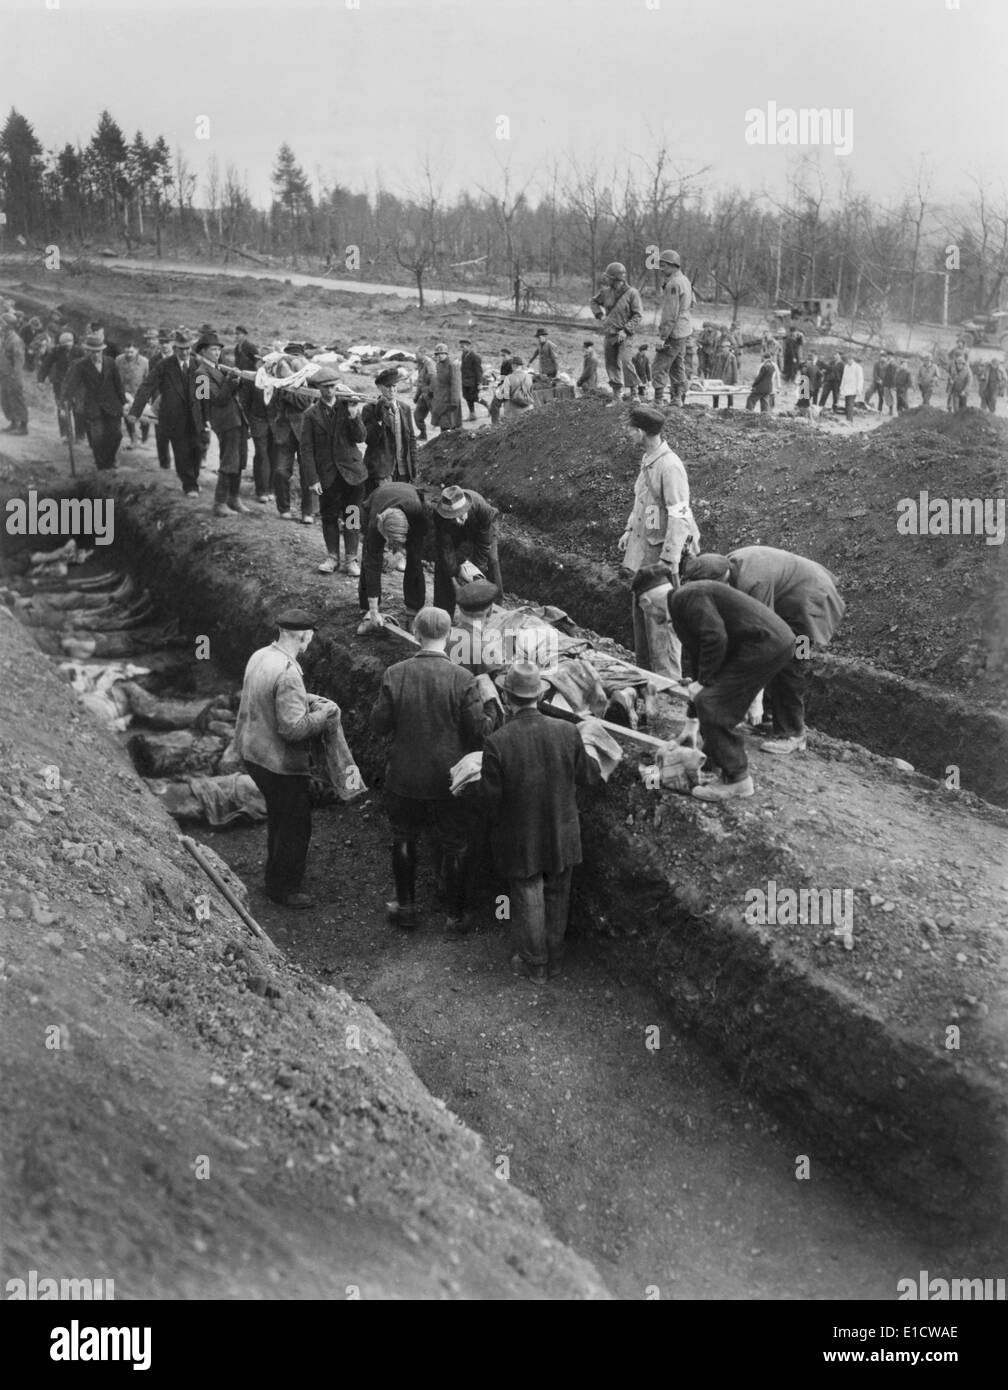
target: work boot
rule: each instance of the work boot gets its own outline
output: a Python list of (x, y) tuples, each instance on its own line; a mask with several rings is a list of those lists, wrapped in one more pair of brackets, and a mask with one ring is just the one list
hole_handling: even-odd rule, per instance
[(805, 733), (787, 737), (778, 737), (765, 740), (759, 746), (762, 751), (778, 755), (784, 755), (796, 752), (807, 752), (807, 739)]
[(267, 894), (272, 902), (289, 909), (309, 909), (315, 907), (315, 900), (309, 895), (301, 891), (297, 891), (278, 896)]
[(751, 775), (747, 775), (740, 780), (733, 782), (724, 781), (707, 785), (696, 785), (692, 791), (692, 797), (705, 802), (717, 802), (750, 797), (754, 795), (754, 787)]

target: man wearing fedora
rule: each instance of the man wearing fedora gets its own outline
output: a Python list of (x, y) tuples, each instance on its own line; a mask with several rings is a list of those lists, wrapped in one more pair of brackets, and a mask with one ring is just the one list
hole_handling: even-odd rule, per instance
[(277, 615), (277, 636), (271, 644), (254, 652), (246, 667), (235, 733), (235, 749), (264, 797), (267, 807), (268, 848), (265, 869), (265, 892), (272, 901), (289, 908), (311, 908), (315, 903), (302, 889), (312, 829), (308, 739), (322, 732), (328, 720), (341, 712), (332, 700), (307, 693), (298, 658), (313, 640), (317, 623), (305, 610), (291, 609)]
[[(634, 592), (655, 622), (671, 622), (681, 643), (686, 663), (694, 677), (688, 688), (687, 721), (698, 721), (709, 768), (721, 770), (721, 781), (694, 786), (693, 797), (715, 803), (755, 794), (743, 737), (736, 729), (757, 695), (790, 663), (796, 651), (794, 632), (772, 609), (724, 583), (710, 580), (693, 581), (680, 587), (663, 566), (649, 566), (639, 572), (634, 581)], [(695, 742), (696, 722), (689, 722), (681, 740)]]
[(82, 399), (82, 410), (86, 423), (88, 439), (98, 470), (115, 468), (117, 453), (123, 436), (122, 416), (126, 403), (126, 395), (116, 362), (107, 354), (104, 334), (90, 333), (84, 339), (85, 358), (72, 362), (63, 384), (61, 399), (64, 409), (78, 397)]
[(440, 608), (424, 607), (417, 613), (413, 629), (421, 647), (415, 655), (386, 669), (370, 721), (372, 733), (391, 736), (384, 786), (385, 803), (392, 834), (392, 864), (396, 898), (386, 906), (390, 920), (407, 929), (417, 926), (415, 891), (418, 837), (425, 824), (432, 823), (441, 845), (443, 881), (449, 916), (449, 931), (458, 934), (465, 909), (466, 865), (469, 813), (465, 803), (451, 794), (451, 770), (466, 754), (481, 748), (487, 725), (478, 681), (462, 666), (449, 661), (445, 648), (451, 625), (448, 615)]
[(327, 557), (317, 568), (323, 573), (333, 574), (340, 567), (340, 535), (342, 529), (348, 574), (359, 578), (361, 572), (358, 554), (362, 508), (367, 470), (358, 446), (365, 438), (361, 402), (343, 388), (338, 397), (339, 374), (330, 367), (322, 366), (311, 381), (319, 390), (321, 398), (306, 410), (301, 421), (300, 454), (307, 488), (319, 495), (321, 519)]
[(4, 433), (28, 435), (28, 411), (24, 396), (23, 376), (25, 361), (25, 344), (18, 330), (19, 319), (15, 311), (9, 310), (3, 313), (0, 325), (0, 405), (9, 422)]
[(460, 371), (462, 395), (468, 407), (468, 418), (472, 420), (476, 419), (475, 407), (483, 376), (483, 361), (473, 348), (471, 338), (464, 337), (459, 340), (460, 353)]
[(511, 963), (514, 972), (539, 983), (560, 973), (562, 965), (573, 869), (582, 859), (576, 785), (596, 786), (601, 777), (598, 764), (586, 754), (578, 729), (572, 724), (544, 716), (536, 706), (548, 687), (537, 665), (529, 661), (514, 661), (499, 685), (509, 716), (504, 726), (485, 740), (479, 792), (490, 822), (490, 837), (495, 867), (507, 882), (514, 947)]
[(365, 495), (369, 495), (385, 480), (413, 483), (417, 475), (415, 428), (411, 412), (399, 402), (396, 391), (400, 375), (399, 367), (392, 366), (380, 371), (375, 378), (379, 399), (364, 406), (362, 418), (365, 431), (366, 445), (364, 461), (367, 476), (364, 485)]
[(435, 551), (434, 588), (434, 605), (453, 615), (455, 606), (455, 581), (469, 577), (462, 570), (466, 560), (495, 586), (497, 600), (503, 598), (503, 587), (498, 554), (497, 510), (477, 492), (456, 486), (445, 487), (433, 511)]
[(403, 572), (403, 596), (408, 627), (425, 603), (426, 590), (422, 559), (423, 544), (428, 530), (428, 515), (422, 496), (413, 485), (389, 480), (384, 482), (365, 500), (362, 511), (363, 559), (358, 591), (359, 605), (364, 616), (356, 631), (359, 636), (384, 626), (384, 618), (380, 610), (383, 556), (387, 544), (395, 555), (405, 552), (405, 566)]
[(556, 346), (549, 338), (546, 328), (538, 328), (535, 334), (537, 345), (528, 363), (530, 368), (538, 359), (539, 365), (539, 373), (550, 381), (555, 381), (559, 371), (559, 367)]
[(205, 392), (198, 388), (198, 367), (192, 352), (193, 340), (182, 328), (172, 335), (171, 352), (153, 367), (134, 398), (128, 414), (134, 422), (139, 419), (146, 404), (154, 396), (159, 396), (158, 430), (170, 445), (176, 470), (186, 496), (195, 496), (199, 491), (199, 472), (210, 438), (210, 406)]
[(445, 432), (461, 427), (461, 409), (462, 395), (460, 362), (450, 360), (447, 344), (441, 342), (436, 345), (434, 352), (434, 369), (430, 402), (430, 418), (433, 425)]
[(219, 451), (218, 475), (215, 490), (213, 511), (216, 516), (225, 517), (248, 510), (240, 500), (240, 486), (243, 463), (242, 448), (247, 423), (239, 397), (241, 378), (223, 372), (219, 366), (224, 345), (214, 331), (201, 333), (194, 350), (200, 359), (197, 374), (198, 390), (209, 403), (210, 424), (218, 439)]

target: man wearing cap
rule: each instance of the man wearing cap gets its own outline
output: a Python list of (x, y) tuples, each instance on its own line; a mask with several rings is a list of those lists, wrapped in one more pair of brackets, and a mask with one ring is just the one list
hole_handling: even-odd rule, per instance
[[(56, 344), (45, 354), (38, 368), (37, 379), (41, 385), (50, 380), (56, 404), (60, 439), (65, 439), (71, 426), (72, 402), (64, 408), (61, 397), (63, 385), (71, 364), (71, 353), (75, 344), (74, 334), (68, 330), (60, 333)], [(84, 431), (78, 432), (75, 427), (75, 434), (79, 439)]]
[[(241, 449), (243, 464), (247, 461), (249, 438), (253, 448), (253, 476), (256, 504), (265, 505), (275, 496), (271, 458), (269, 414), (263, 391), (256, 386), (254, 380), (245, 379), (239, 387), (239, 399), (247, 422)], [(237, 341), (235, 349), (235, 366), (243, 372), (256, 372), (263, 359), (263, 354), (259, 347), (245, 336)]]
[(437, 343), (434, 354), (435, 366), (430, 404), (430, 422), (444, 432), (461, 427), (461, 368), (459, 363), (450, 360), (446, 343)]
[[(127, 405), (131, 404), (149, 369), (148, 359), (140, 354), (135, 344), (129, 343), (115, 360), (127, 399)], [(127, 418), (126, 425), (130, 443), (124, 447), (131, 449), (136, 439), (136, 422)], [(141, 435), (141, 442), (146, 442), (150, 424), (143, 419), (140, 423)]]
[(640, 570), (634, 581), (634, 591), (654, 622), (671, 622), (681, 643), (686, 666), (692, 673), (686, 729), (680, 741), (695, 742), (697, 720), (709, 767), (721, 769), (721, 781), (693, 787), (693, 797), (714, 803), (754, 795), (743, 736), (736, 730), (756, 696), (789, 664), (795, 654), (795, 635), (791, 628), (767, 606), (723, 583), (709, 580), (692, 581), (679, 588), (661, 565)]
[(86, 357), (72, 363), (64, 381), (61, 398), (64, 409), (79, 396), (83, 399), (82, 410), (87, 423), (87, 436), (98, 470), (114, 469), (122, 434), (122, 414), (126, 404), (126, 395), (116, 362), (106, 353), (105, 336), (93, 333), (86, 336), (84, 342)]
[(690, 311), (696, 301), (691, 282), (682, 272), (679, 252), (672, 250), (665, 250), (660, 253), (659, 268), (662, 284), (662, 296), (659, 314), (658, 333), (660, 341), (655, 356), (653, 374), (656, 404), (664, 401), (667, 382), (672, 405), (685, 404), (687, 391), (686, 350), (692, 336), (692, 322)]
[(577, 386), (584, 392), (593, 391), (598, 388), (598, 381), (599, 361), (592, 339), (583, 340), (584, 355), (581, 373), (577, 380)]
[(25, 344), (18, 330), (18, 315), (11, 310), (2, 315), (0, 337), (0, 407), (10, 422), (4, 432), (19, 435), (28, 435), (28, 411), (24, 396), (23, 376), (25, 360)]
[(772, 709), (774, 738), (761, 745), (765, 751), (780, 755), (806, 750), (805, 705), (812, 672), (813, 647), (826, 648), (844, 616), (845, 604), (836, 587), (835, 577), (824, 567), (811, 559), (772, 547), (750, 546), (730, 551), (727, 556), (706, 552), (687, 561), (683, 571), (683, 583), (703, 580), (723, 582), (772, 609), (794, 632), (798, 639), (791, 662), (776, 675), (767, 692)]
[(403, 595), (408, 627), (425, 602), (426, 589), (422, 561), (422, 549), (428, 526), (427, 512), (420, 494), (411, 484), (385, 481), (365, 501), (362, 514), (363, 561), (358, 593), (360, 608), (365, 615), (357, 630), (359, 636), (385, 625), (380, 611), (382, 564), (386, 543), (396, 555), (404, 550)]
[(548, 687), (533, 661), (514, 661), (499, 686), (509, 715), (504, 726), (485, 740), (479, 792), (490, 823), (490, 839), (496, 869), (507, 882), (515, 953), (510, 957), (513, 972), (540, 983), (560, 973), (562, 965), (573, 868), (582, 861), (576, 785), (596, 786), (600, 778), (598, 763), (587, 755), (575, 725), (543, 715), (536, 706)]
[(198, 389), (198, 367), (192, 352), (192, 338), (180, 328), (172, 336), (170, 356), (166, 356), (151, 369), (129, 408), (129, 416), (135, 421), (139, 419), (146, 404), (155, 395), (159, 397), (158, 430), (171, 448), (176, 470), (186, 496), (195, 496), (199, 491), (199, 470), (210, 439), (210, 405), (205, 393)]
[(214, 331), (201, 333), (194, 350), (200, 360), (197, 371), (198, 390), (202, 398), (208, 401), (211, 426), (218, 439), (219, 451), (218, 474), (214, 497), (213, 515), (224, 517), (248, 511), (240, 499), (241, 472), (243, 465), (242, 446), (247, 423), (239, 398), (241, 379), (230, 373), (225, 373), (219, 366), (224, 345)]
[(495, 586), (497, 600), (504, 596), (498, 555), (497, 510), (477, 492), (456, 486), (448, 486), (443, 489), (433, 514), (435, 550), (434, 605), (453, 615), (455, 606), (455, 583), (463, 574), (463, 565), (466, 560)]
[(400, 374), (399, 367), (393, 366), (379, 372), (375, 378), (380, 398), (365, 405), (362, 416), (366, 440), (364, 460), (367, 476), (364, 486), (366, 496), (371, 494), (385, 479), (412, 484), (417, 474), (415, 429), (410, 411), (399, 402), (396, 389)]
[[(622, 570), (631, 578), (645, 567), (660, 564), (677, 575), (684, 550), (699, 550), (699, 532), (691, 510), (689, 483), (684, 464), (660, 434), (666, 419), (662, 411), (653, 406), (637, 404), (631, 408), (628, 419), (645, 451), (635, 485), (633, 506), (617, 546), (623, 557)], [(680, 650), (677, 638), (667, 623), (655, 624), (634, 593), (632, 601), (636, 662), (643, 668), (678, 681), (681, 677)]]
[(264, 797), (267, 807), (268, 848), (265, 869), (265, 892), (272, 901), (289, 908), (310, 908), (314, 901), (301, 890), (312, 831), (308, 739), (322, 732), (328, 720), (341, 712), (332, 700), (307, 693), (297, 657), (311, 644), (317, 624), (305, 610), (290, 609), (277, 615), (277, 639), (252, 655), (246, 667), (235, 733), (235, 749)]
[(323, 365), (311, 380), (320, 393), (320, 399), (308, 408), (302, 418), (300, 446), (304, 474), (308, 487), (319, 495), (323, 534), (328, 556), (318, 567), (321, 573), (333, 573), (340, 568), (340, 530), (343, 534), (348, 574), (359, 578), (361, 572), (358, 557), (362, 508), (367, 470), (358, 445), (366, 439), (360, 400), (345, 393), (337, 400), (339, 373)]
[(460, 364), (460, 374), (462, 394), (468, 408), (468, 418), (472, 420), (476, 419), (475, 407), (483, 376), (483, 364), (481, 358), (472, 347), (471, 339), (467, 337), (458, 340), (461, 351)]
[[(776, 355), (767, 354), (764, 358), (750, 389), (745, 408), (749, 411), (754, 411), (758, 402), (760, 413), (769, 413), (774, 402), (774, 387), (777, 374)], [(836, 388), (839, 389), (839, 381)]]
[(425, 441), (428, 437), (426, 421), (430, 414), (436, 368), (434, 360), (423, 346), (418, 346), (416, 353), (417, 376), (414, 397), (415, 410), (413, 416), (420, 440)]
[(625, 388), (629, 399), (640, 384), (632, 363), (632, 339), (643, 318), (643, 305), (638, 290), (627, 282), (626, 268), (622, 263), (614, 262), (606, 266), (603, 286), (590, 302), (592, 313), (600, 322), (605, 334), (604, 357), (607, 374), (616, 402)]
[(551, 381), (555, 380), (559, 372), (559, 367), (556, 348), (550, 339), (545, 328), (538, 328), (535, 334), (537, 346), (529, 361), (529, 368), (538, 360), (540, 374)]
[(422, 607), (415, 617), (414, 631), (421, 648), (414, 656), (390, 666), (384, 674), (379, 695), (371, 714), (370, 727), (375, 734), (392, 736), (384, 782), (385, 805), (392, 832), (392, 867), (397, 899), (387, 905), (390, 920), (405, 928), (416, 927), (415, 887), (418, 837), (425, 824), (432, 822), (441, 845), (443, 878), (451, 931), (459, 931), (465, 907), (465, 866), (469, 816), (465, 803), (451, 794), (451, 768), (468, 753), (481, 748), (487, 726), (479, 684), (469, 672), (448, 659), (445, 648), (451, 625), (448, 615), (441, 608)]
[[(293, 520), (290, 503), (290, 485), (295, 459), (299, 468), (301, 524), (314, 525), (314, 500), (316, 493), (309, 487), (303, 459), (300, 452), (300, 438), (304, 413), (313, 401), (305, 392), (275, 390), (266, 408), (269, 432), (270, 466), (278, 514), (283, 520)], [(275, 364), (274, 373), (281, 381), (305, 365), (304, 360), (286, 355)]]

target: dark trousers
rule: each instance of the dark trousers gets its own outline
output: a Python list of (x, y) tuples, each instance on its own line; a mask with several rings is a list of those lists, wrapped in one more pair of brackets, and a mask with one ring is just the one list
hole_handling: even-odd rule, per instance
[(183, 489), (188, 492), (197, 490), (200, 470), (203, 456), (203, 446), (197, 434), (181, 431), (165, 433), (166, 443), (170, 445), (174, 461), (175, 470), (180, 479)]
[(792, 660), (794, 652), (792, 640), (778, 645), (761, 645), (755, 653), (730, 660), (721, 668), (713, 682), (702, 690), (694, 702), (705, 752), (710, 763), (721, 768), (727, 781), (741, 781), (747, 774), (748, 764), (743, 737), (736, 731), (736, 726), (744, 717), (755, 696)]
[[(406, 561), (406, 568), (403, 574), (403, 600), (407, 613), (413, 616), (425, 605), (426, 597), (425, 577), (422, 565), (422, 546), (409, 538), (405, 547)], [(359, 607), (365, 613), (368, 609), (368, 601), (366, 589), (366, 577), (363, 567), (358, 587)]]
[(431, 404), (429, 396), (423, 396), (416, 402), (413, 414), (414, 422), (422, 438), (426, 436), (426, 421), (431, 412)]
[(909, 404), (906, 389), (897, 389), (896, 394), (896, 408), (897, 414), (909, 409)]
[(656, 352), (652, 366), (652, 374), (656, 402), (663, 400), (666, 386), (666, 382), (670, 384), (670, 396), (673, 404), (684, 400), (687, 392), (686, 353), (689, 337), (668, 339)]
[(845, 414), (848, 422), (853, 422), (854, 418), (854, 413), (855, 395), (844, 395), (844, 402)]
[(337, 560), (340, 556), (340, 530), (344, 529), (346, 556), (348, 560), (357, 556), (360, 536), (360, 512), (364, 497), (365, 483), (350, 484), (339, 474), (320, 494), (320, 511), (324, 540), (328, 554)]
[(103, 414), (87, 420), (88, 441), (92, 450), (97, 469), (102, 470), (114, 468), (117, 454), (123, 435), (120, 417)]
[(878, 409), (881, 413), (884, 398), (883, 387), (878, 383), (873, 383), (871, 389), (867, 395), (866, 400), (869, 407), (871, 407), (873, 401), (877, 396), (878, 404)]
[[(126, 431), (129, 437), (131, 443), (135, 443), (136, 437), (137, 425), (132, 418), (127, 417), (124, 421)], [(145, 419), (139, 420), (140, 437), (142, 442), (146, 442), (149, 432), (149, 421)]]
[(272, 470), (269, 449), (269, 421), (254, 419), (250, 423), (250, 433), (253, 449), (253, 475), (256, 497), (267, 497), (272, 489)]
[(264, 797), (267, 807), (267, 857), (265, 869), (265, 891), (272, 898), (280, 898), (300, 890), (303, 881), (312, 829), (309, 775), (278, 774), (257, 764), (246, 762), (246, 768)]
[(819, 403), (821, 408), (825, 408), (828, 401), (832, 400), (832, 406), (835, 408), (839, 403), (839, 383), (828, 384), (828, 383), (823, 385)]
[(512, 929), (516, 950), (529, 965), (559, 967), (562, 961), (568, 918), (572, 868), (568, 867), (559, 873), (543, 873), (530, 878), (508, 879)]
[(758, 401), (760, 413), (769, 413), (771, 407), (772, 397), (768, 395), (757, 395), (754, 393), (750, 393), (746, 402), (746, 410), (750, 411), (754, 411)]
[(479, 387), (475, 384), (469, 385), (463, 383), (462, 388), (462, 393), (463, 399), (470, 411), (473, 411), (478, 398)]
[[(453, 577), (442, 564), (439, 552), (435, 561), (434, 576), (434, 606), (441, 608), (451, 616), (455, 612), (456, 600)], [(488, 563), (482, 567), (487, 579), (498, 587), (495, 601), (499, 602), (503, 596), (503, 586), (498, 553), (498, 541), (495, 534), (491, 541)], [(463, 549), (467, 551), (471, 548), (463, 541)], [(460, 557), (456, 547), (456, 561), (467, 556)]]
[(23, 385), (19, 377), (15, 375), (0, 377), (0, 408), (13, 425), (27, 423), (28, 415)]
[(791, 660), (773, 677), (765, 693), (771, 708), (774, 732), (782, 737), (799, 737), (805, 734), (805, 705), (812, 674), (812, 657), (802, 659), (792, 655)]
[(285, 442), (279, 442), (271, 438), (271, 466), (274, 494), (278, 511), (288, 513), (291, 509), (291, 480), (295, 459), (298, 463), (300, 486), (300, 503), (302, 516), (310, 516), (314, 515), (313, 495), (307, 482), (296, 439)]
[(155, 425), (155, 440), (158, 463), (161, 468), (167, 470), (171, 465), (169, 435), (157, 425)]

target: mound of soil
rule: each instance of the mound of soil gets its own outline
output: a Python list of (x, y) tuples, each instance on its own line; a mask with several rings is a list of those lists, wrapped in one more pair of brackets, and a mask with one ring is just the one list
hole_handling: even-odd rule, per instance
[[(982, 536), (904, 536), (897, 533), (897, 503), (926, 490), (933, 497), (1006, 498), (1004, 461), (1008, 450), (1008, 423), (972, 409), (953, 415), (929, 408), (915, 409), (874, 430), (847, 435), (785, 417), (764, 417), (738, 410), (713, 413), (692, 407), (669, 414), (665, 437), (687, 465), (704, 549), (726, 551), (745, 544), (772, 545), (814, 557), (835, 573), (848, 604), (847, 616), (831, 650), (934, 684), (1002, 709), (1008, 708), (1004, 679), (1008, 663), (1008, 576), (1003, 545), (987, 545)], [(462, 482), (484, 493), (536, 541), (616, 570), (619, 562), (616, 545), (630, 507), (640, 451), (632, 438), (626, 412), (584, 399), (533, 410), (504, 428), (438, 438), (424, 452), (425, 476), (433, 482)]]

